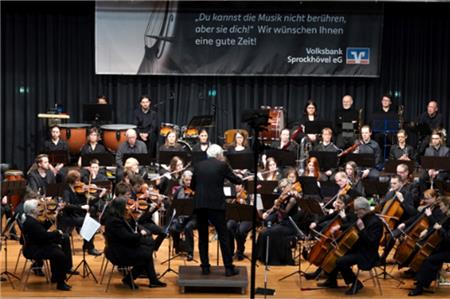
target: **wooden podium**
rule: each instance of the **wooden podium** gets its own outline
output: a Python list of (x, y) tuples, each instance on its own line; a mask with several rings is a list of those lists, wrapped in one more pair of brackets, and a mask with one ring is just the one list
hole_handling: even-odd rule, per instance
[(70, 119), (70, 115), (66, 114), (58, 114), (44, 113), (40, 113), (36, 116), (40, 119), (46, 119), (49, 127), (60, 124), (62, 119)]

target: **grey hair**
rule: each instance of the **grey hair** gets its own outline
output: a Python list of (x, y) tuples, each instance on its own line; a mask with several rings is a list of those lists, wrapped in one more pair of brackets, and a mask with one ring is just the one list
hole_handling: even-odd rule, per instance
[(24, 213), (21, 218), (22, 222), (24, 222), (26, 219), (26, 215), (35, 216), (38, 214), (37, 207), (38, 209), (39, 200), (35, 199), (30, 199), (25, 201), (23, 207)]
[(127, 130), (125, 135), (127, 136), (125, 137), (130, 137), (132, 136), (137, 137), (137, 133), (136, 130), (131, 128), (132, 129), (129, 129)]
[(208, 148), (206, 153), (207, 153), (208, 158), (216, 158), (220, 160), (223, 160), (223, 150), (219, 145), (215, 144), (211, 144)]
[(188, 170), (184, 171), (182, 175), (182, 179), (183, 179), (187, 177), (192, 177), (193, 175), (192, 171)]
[(354, 208), (355, 210), (360, 209), (370, 210), (370, 205), (367, 199), (363, 197), (357, 197), (354, 201)]

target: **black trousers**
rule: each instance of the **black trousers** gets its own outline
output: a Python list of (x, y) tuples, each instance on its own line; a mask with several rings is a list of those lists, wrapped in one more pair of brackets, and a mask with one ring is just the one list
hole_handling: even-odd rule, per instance
[(356, 264), (360, 264), (364, 262), (362, 259), (361, 255), (356, 253), (351, 253), (337, 259), (336, 262), (336, 266), (334, 270), (330, 273), (329, 274), (329, 279), (332, 280), (336, 280), (337, 278), (338, 273), (340, 272), (344, 280), (347, 285), (354, 283), (356, 276), (353, 272), (351, 268), (352, 266)]
[(197, 225), (195, 218), (182, 219), (184, 218), (180, 217), (170, 226), (170, 233), (173, 239), (174, 244), (174, 248), (179, 251), (182, 251), (180, 247), (180, 235), (184, 230), (186, 248), (185, 249), (188, 254), (193, 254), (194, 238), (193, 232)]
[[(75, 228), (76, 228), (78, 232), (81, 228), (83, 224), (85, 216), (67, 215), (62, 214), (58, 219), (58, 229), (60, 229), (66, 234), (70, 234), (74, 227)], [(89, 250), (94, 249), (94, 241), (95, 235), (91, 238), (90, 242), (83, 239), (83, 250)]]
[(196, 210), (197, 219), (197, 223), (199, 235), (199, 250), (201, 263), (201, 267), (205, 268), (210, 266), (208, 249), (209, 245), (208, 230), (209, 221), (215, 228), (217, 233), (223, 260), (223, 262), (226, 268), (233, 268), (232, 257), (228, 244), (225, 215), (225, 210), (201, 209)]
[(444, 263), (450, 262), (450, 252), (446, 251), (440, 251), (442, 252), (437, 252), (431, 255), (424, 261), (417, 274), (416, 278), (418, 283), (425, 287), (429, 287), (432, 281), (434, 281), (437, 277), (438, 272), (441, 268)]
[(243, 221), (239, 222), (235, 220), (231, 219), (232, 220), (228, 220), (227, 225), (228, 236), (229, 246), (231, 254), (235, 253), (235, 247), (234, 240), (236, 240), (237, 250), (237, 254), (243, 255), (245, 251), (245, 244), (247, 236), (252, 227), (252, 223), (249, 221)]

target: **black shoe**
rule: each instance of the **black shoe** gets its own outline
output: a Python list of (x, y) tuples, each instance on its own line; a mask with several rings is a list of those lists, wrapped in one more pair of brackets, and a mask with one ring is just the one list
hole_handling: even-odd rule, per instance
[(318, 288), (319, 287), (332, 288), (338, 288), (338, 285), (336, 280), (330, 280), (328, 279), (322, 282), (317, 283)]
[(242, 253), (238, 253), (236, 254), (236, 258), (239, 262), (240, 261), (244, 260), (244, 255)]
[(43, 277), (45, 276), (44, 271), (43, 273), (42, 268), (38, 267), (37, 268), (33, 268), (32, 270), (34, 274), (34, 275), (38, 276)]
[(408, 293), (408, 296), (417, 296), (422, 294), (423, 292), (423, 288), (420, 286), (416, 286), (416, 288), (412, 290)]
[(210, 267), (202, 267), (202, 275), (209, 275), (210, 273)]
[(356, 284), (357, 285), (353, 284), (352, 285), (345, 293), (347, 295), (353, 295), (355, 294), (365, 286), (358, 280), (356, 283)]
[(402, 276), (405, 278), (414, 278), (416, 276), (416, 272), (414, 270), (410, 269), (407, 270), (402, 273)]
[(93, 249), (90, 249), (87, 251), (89, 255), (98, 256), (100, 256), (102, 253), (96, 249), (95, 248), (91, 248)]
[(59, 290), (65, 291), (69, 291), (71, 290), (71, 286), (67, 284), (64, 282), (58, 282), (57, 287), (55, 287)]
[(191, 253), (190, 252), (187, 256), (187, 261), (193, 261), (193, 254)]
[(238, 275), (240, 271), (238, 271), (240, 270), (233, 267), (231, 268), (226, 268), (225, 275), (226, 276), (228, 277)]
[(122, 283), (126, 285), (131, 289), (137, 289), (140, 287), (134, 283), (135, 282), (131, 280), (130, 276), (126, 276), (126, 277), (122, 279)]
[(149, 285), (149, 288), (159, 288), (166, 287), (167, 285), (166, 283), (162, 282), (159, 280), (154, 280), (156, 281), (152, 281)]
[(314, 272), (304, 273), (304, 276), (306, 280), (313, 280), (319, 277), (320, 273), (321, 273), (321, 269), (319, 268)]
[(79, 271), (76, 271), (72, 269), (69, 270), (65, 272), (68, 274), (71, 275), (80, 275)]

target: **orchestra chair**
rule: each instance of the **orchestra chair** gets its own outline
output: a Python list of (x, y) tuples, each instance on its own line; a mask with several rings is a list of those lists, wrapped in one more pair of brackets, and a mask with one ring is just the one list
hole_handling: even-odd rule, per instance
[[(33, 269), (33, 265), (35, 261), (36, 260), (30, 259), (29, 259), (25, 257), (25, 263), (24, 263), (21, 275), (22, 290), (25, 291), (26, 289), (30, 274)], [(50, 275), (51, 277), (50, 271), (50, 267), (47, 259), (43, 259), (43, 265), (42, 269), (45, 275), (46, 281), (49, 285), (50, 283)], [(27, 270), (27, 267), (27, 266), (29, 262), (29, 266)]]
[[(132, 272), (132, 266), (125, 266), (114, 264), (113, 262), (106, 258), (107, 261), (104, 270), (103, 275), (107, 274), (106, 273), (108, 263), (111, 263), (112, 265), (111, 271), (110, 271), (107, 283), (105, 288), (105, 292), (108, 292), (111, 280), (115, 269), (120, 270), (118, 269), (122, 269), (124, 275), (130, 275), (130, 276), (133, 281)], [(103, 279), (103, 277), (102, 276), (100, 283), (102, 283)], [(133, 289), (134, 291), (134, 286)]]
[(357, 265), (358, 269), (356, 275), (355, 281), (353, 284), (354, 288), (353, 290), (355, 291), (359, 275), (362, 271), (367, 272), (369, 273), (370, 277), (369, 279), (373, 279), (372, 280), (375, 288), (377, 286), (381, 297), (382, 296), (383, 296), (382, 288), (378, 277), (379, 277), (375, 266), (368, 268), (359, 268)]

